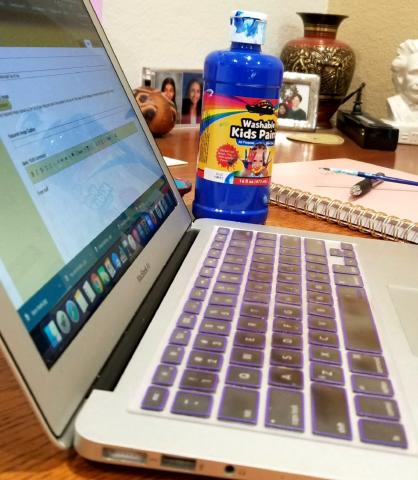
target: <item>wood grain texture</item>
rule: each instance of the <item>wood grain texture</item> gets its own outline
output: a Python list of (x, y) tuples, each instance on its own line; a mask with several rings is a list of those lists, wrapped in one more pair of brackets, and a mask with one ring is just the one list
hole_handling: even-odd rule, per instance
[[(162, 473), (148, 470), (118, 467), (98, 464), (84, 460), (73, 451), (59, 451), (47, 439), (12, 373), (0, 353), (0, 480), (39, 480), (43, 479), (66, 480), (86, 479), (105, 480), (109, 479), (174, 480), (193, 478), (182, 474)], [(347, 157), (391, 168), (400, 168), (400, 165), (406, 165), (411, 173), (418, 173), (417, 147), (402, 145), (394, 152), (386, 152), (362, 150), (348, 139), (341, 146), (328, 146), (291, 142), (280, 133), (280, 144), (275, 157), (275, 162), (300, 161), (308, 161), (328, 158)], [(188, 161), (188, 165), (171, 168), (174, 176), (194, 181), (198, 146), (198, 130), (194, 128), (176, 129), (157, 142), (163, 154)], [(270, 207), (267, 224), (293, 228), (300, 228), (317, 231), (367, 237), (367, 235), (279, 207)], [(190, 206), (193, 198), (193, 191), (185, 196), (186, 203)]]

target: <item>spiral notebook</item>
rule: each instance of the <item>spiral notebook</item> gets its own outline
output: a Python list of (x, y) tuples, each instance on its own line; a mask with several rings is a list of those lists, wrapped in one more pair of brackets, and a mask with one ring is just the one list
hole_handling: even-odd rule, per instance
[(349, 159), (340, 158), (336, 159), (302, 162), (275, 164), (273, 168), (272, 181), (270, 196), (271, 203), (372, 234), (378, 237), (409, 242), (418, 244), (418, 187), (386, 182), (382, 183), (363, 196), (356, 198), (350, 197), (350, 188), (362, 178), (322, 171), (319, 167), (337, 167), (364, 171), (372, 173), (381, 172), (388, 176), (398, 177), (418, 181), (418, 176), (392, 169), (377, 166), (367, 163)]

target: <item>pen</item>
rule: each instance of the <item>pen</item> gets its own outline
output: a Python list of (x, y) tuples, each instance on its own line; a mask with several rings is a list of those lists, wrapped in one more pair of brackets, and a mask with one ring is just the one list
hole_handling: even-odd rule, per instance
[(365, 172), (358, 171), (354, 170), (335, 168), (320, 167), (320, 169), (333, 172), (334, 173), (340, 173), (355, 176), (366, 178), (374, 180), (378, 180), (395, 183), (409, 185), (418, 186), (418, 181), (414, 181), (410, 180), (393, 177)]
[[(364, 179), (357, 183), (351, 187), (350, 192), (353, 197), (358, 197), (363, 195), (369, 192), (370, 190), (383, 182), (384, 181), (380, 179), (376, 180), (365, 178)], [(385, 173), (379, 172), (375, 175), (384, 176), (384, 174)]]

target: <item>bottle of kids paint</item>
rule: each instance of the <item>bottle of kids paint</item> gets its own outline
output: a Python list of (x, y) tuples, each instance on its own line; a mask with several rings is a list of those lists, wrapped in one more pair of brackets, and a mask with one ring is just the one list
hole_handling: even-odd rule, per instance
[(195, 198), (193, 204), (193, 214), (198, 218), (218, 218), (242, 222), (265, 223), (268, 211), (269, 189), (274, 152), (276, 114), (284, 66), (278, 58), (261, 53), (261, 46), (264, 42), (266, 22), (267, 16), (261, 13), (237, 10), (231, 13), (231, 49), (212, 52), (205, 58), (203, 110), (200, 131), (200, 139)]

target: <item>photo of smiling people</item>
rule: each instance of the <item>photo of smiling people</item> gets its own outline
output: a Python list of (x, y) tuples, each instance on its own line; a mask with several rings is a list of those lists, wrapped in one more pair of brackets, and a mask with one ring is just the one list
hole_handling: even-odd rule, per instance
[(202, 75), (193, 73), (183, 73), (183, 97), (181, 113), (181, 124), (196, 124), (200, 123), (202, 106), (203, 88)]

